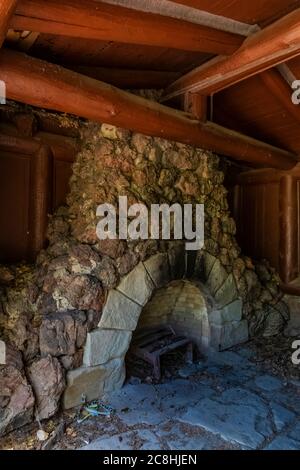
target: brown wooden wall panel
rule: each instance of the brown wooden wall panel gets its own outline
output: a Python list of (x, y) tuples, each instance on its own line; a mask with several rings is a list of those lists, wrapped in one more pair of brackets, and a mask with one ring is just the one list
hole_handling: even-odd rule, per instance
[(6, 152), (0, 150), (0, 199), (1, 203), (0, 214), (0, 262), (12, 262), (19, 260), (26, 259), (28, 255), (30, 236), (29, 210), (30, 202), (30, 156)]
[(18, 113), (13, 109), (3, 106), (0, 111), (0, 262), (34, 261), (36, 255), (46, 242), (46, 230), (49, 214), (53, 213), (58, 207), (66, 203), (66, 197), (69, 191), (69, 182), (72, 172), (72, 166), (76, 155), (80, 149), (80, 137), (76, 128), (62, 127), (61, 122), (53, 117), (41, 115), (35, 116), (30, 113)]
[(269, 183), (246, 184), (239, 186), (239, 192), (236, 217), (237, 221), (237, 236), (244, 253), (256, 259), (267, 258), (272, 265), (278, 269), (279, 263), (279, 182)]
[(231, 196), (229, 201), (232, 212), (237, 224), (237, 237), (243, 253), (257, 259), (266, 259), (279, 271), (282, 282), (283, 288), (300, 276), (300, 165), (285, 173), (267, 169), (246, 171), (234, 175), (226, 182)]
[[(66, 136), (67, 130), (63, 130), (64, 134), (60, 135), (52, 131), (59, 131), (60, 128), (54, 125), (53, 119), (48, 122), (46, 119), (42, 124), (46, 124), (45, 129), (42, 131), (35, 132), (31, 138), (50, 147), (53, 157), (53, 185), (51, 199), (52, 197), (52, 211), (54, 211), (61, 205), (65, 204), (67, 194), (69, 191), (69, 182), (72, 172), (72, 165), (80, 148), (79, 142), (77, 138), (71, 135)], [(19, 137), (20, 133), (14, 124), (7, 122), (0, 122), (0, 132), (9, 136)]]
[[(52, 212), (66, 202), (66, 197), (69, 190), (69, 180), (72, 173), (72, 162), (57, 159), (53, 159), (49, 170), (49, 174), (46, 178), (47, 182), (46, 187), (44, 177), (36, 166), (38, 160), (36, 154), (25, 154), (0, 150), (0, 262), (12, 263), (24, 260), (32, 261), (46, 239), (40, 232), (46, 229), (40, 226), (47, 222), (47, 214)], [(38, 198), (47, 198), (47, 207), (41, 206)], [(39, 187), (40, 175), (43, 179), (43, 185)], [(43, 194), (37, 196), (38, 191)]]
[(45, 244), (48, 215), (51, 209), (52, 177), (52, 156), (50, 148), (29, 138), (22, 138), (8, 135), (0, 134), (0, 243), (0, 262), (6, 262), (33, 261)]
[(279, 259), (278, 255), (280, 240), (279, 206), (280, 188), (279, 183), (271, 183), (263, 185), (263, 219), (258, 232), (258, 236), (263, 233), (263, 239), (261, 245), (261, 257), (270, 260), (270, 262), (275, 268), (279, 269)]
[(66, 204), (66, 197), (70, 189), (69, 185), (69, 181), (72, 174), (72, 166), (76, 155), (80, 148), (77, 140), (73, 138), (59, 135), (47, 132), (39, 132), (35, 134), (34, 138), (48, 145), (51, 149), (53, 157), (53, 177), (52, 200), (52, 209), (53, 213), (59, 206)]
[(69, 181), (72, 174), (72, 163), (68, 161), (58, 160), (54, 160), (53, 185), (53, 211), (57, 209), (60, 206), (66, 204), (66, 197), (69, 191)]

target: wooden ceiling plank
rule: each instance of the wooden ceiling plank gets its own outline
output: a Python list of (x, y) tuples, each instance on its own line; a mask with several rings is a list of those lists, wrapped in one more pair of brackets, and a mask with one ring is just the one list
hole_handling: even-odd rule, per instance
[(184, 5), (195, 9), (204, 10), (213, 14), (223, 15), (230, 18), (253, 25), (258, 24), (262, 25), (268, 22), (269, 23), (282, 16), (287, 14), (291, 11), (300, 6), (300, 0), (269, 0), (265, 1), (259, 0), (241, 0), (176, 0), (171, 0), (172, 3)]
[[(214, 121), (223, 126), (230, 127), (237, 131), (251, 136), (281, 148), (285, 148), (292, 152), (296, 153), (300, 153), (299, 132), (299, 123), (280, 101), (263, 82), (259, 74), (258, 75), (237, 85), (227, 89), (220, 93), (214, 95)], [(228, 124), (228, 111), (230, 111), (232, 122)], [(293, 109), (292, 112), (299, 112)], [(300, 106), (294, 106), (296, 109)]]
[(270, 69), (260, 74), (259, 77), (266, 86), (268, 90), (272, 93), (275, 99), (277, 99), (288, 113), (291, 116), (300, 124), (300, 108), (294, 104), (291, 99), (292, 94), (293, 90), (289, 85), (282, 77), (279, 71), (274, 69)]
[(254, 32), (255, 27), (244, 22), (239, 21), (223, 15), (217, 11), (215, 14), (200, 8), (195, 8), (192, 1), (190, 5), (183, 2), (175, 2), (167, 0), (104, 0), (104, 2), (150, 13), (155, 13), (161, 15), (179, 19), (193, 23), (211, 27), (220, 30), (242, 35), (246, 37)]
[(219, 57), (193, 70), (179, 79), (166, 90), (166, 100), (185, 93), (189, 91), (209, 95), (235, 84), (300, 54), (300, 8), (246, 39), (240, 49), (229, 57)]
[(123, 7), (90, 0), (46, 0), (20, 0), (16, 12), (10, 23), (10, 28), (91, 39), (115, 41), (126, 43), (149, 45), (176, 48), (181, 50), (205, 52), (216, 54), (230, 54), (239, 48), (243, 40), (243, 36), (188, 22), (160, 15), (138, 11)]
[[(50, 62), (67, 67), (70, 65), (79, 66), (102, 67), (116, 69), (146, 70), (175, 72), (181, 75), (198, 66), (211, 58), (211, 55), (190, 51), (180, 51), (176, 49), (170, 49), (153, 46), (138, 45), (82, 39), (63, 36), (55, 36), (48, 34), (40, 34), (38, 39), (30, 51), (30, 55), (41, 59), (46, 58)], [(175, 81), (179, 77), (175, 77), (169, 84)]]
[(1, 0), (0, 3), (0, 48), (1, 48), (6, 36), (9, 26), (10, 21), (14, 13), (17, 4), (17, 0)]
[(2, 49), (0, 53), (0, 80), (6, 81), (7, 89), (7, 97), (14, 100), (38, 107), (72, 114), (96, 121), (123, 127), (148, 135), (156, 136), (196, 146), (230, 156), (238, 160), (250, 162), (260, 166), (272, 167), (282, 169), (289, 169), (295, 166), (298, 157), (291, 153), (271, 146), (216, 125), (209, 122), (205, 123), (192, 119), (189, 115), (131, 94), (109, 85), (55, 65), (28, 56), (18, 52)]
[(110, 68), (101, 67), (81, 66), (68, 66), (66, 68), (82, 74), (121, 88), (134, 89), (163, 89), (182, 74), (181, 73), (165, 71), (141, 70)]

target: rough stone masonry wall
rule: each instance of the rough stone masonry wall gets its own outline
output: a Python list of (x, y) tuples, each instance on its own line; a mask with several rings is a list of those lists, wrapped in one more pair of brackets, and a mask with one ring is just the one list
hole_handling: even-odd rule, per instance
[[(135, 202), (152, 203), (204, 203), (206, 215), (205, 228), (205, 248), (196, 258), (196, 271), (200, 277), (204, 266), (210, 266), (214, 281), (220, 287), (230, 278), (230, 287), (243, 301), (243, 315), (249, 322), (250, 334), (276, 335), (283, 327), (288, 316), (287, 308), (281, 299), (276, 273), (265, 263), (256, 264), (242, 255), (235, 239), (235, 224), (230, 215), (223, 181), (224, 175), (218, 168), (219, 159), (216, 155), (185, 145), (145, 136), (109, 126), (83, 122), (81, 126), (83, 146), (74, 164), (67, 206), (60, 209), (50, 222), (48, 231), (49, 247), (40, 253), (33, 267), (24, 266), (11, 270), (3, 267), (1, 278), (0, 335), (6, 346), (7, 365), (0, 367), (0, 435), (33, 419), (34, 409), (41, 420), (47, 418), (57, 411), (65, 385), (66, 372), (81, 366), (87, 333), (97, 327), (110, 289), (116, 287), (122, 278), (141, 262), (158, 252), (165, 252), (176, 258), (178, 243), (163, 241), (138, 241), (98, 240), (96, 236), (96, 206), (106, 202), (117, 204), (119, 195), (128, 195), (129, 205)], [(183, 261), (178, 257), (177, 262), (182, 265)]]

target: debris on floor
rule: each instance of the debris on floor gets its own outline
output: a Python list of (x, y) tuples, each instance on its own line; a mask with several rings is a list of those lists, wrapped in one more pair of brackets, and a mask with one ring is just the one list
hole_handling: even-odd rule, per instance
[(80, 411), (80, 416), (77, 420), (77, 423), (80, 424), (91, 417), (102, 416), (110, 417), (113, 412), (114, 412), (113, 408), (99, 400), (100, 401), (94, 401), (88, 405), (83, 407)]
[[(160, 383), (147, 383), (140, 380), (129, 380), (122, 389), (109, 394), (100, 401), (84, 404), (77, 409), (62, 413), (54, 419), (42, 422), (43, 429), (50, 437), (43, 442), (37, 439), (38, 423), (20, 429), (2, 438), (0, 444), (1, 449), (83, 449), (157, 450), (246, 449), (300, 449), (300, 380), (299, 367), (289, 367), (292, 352), (290, 343), (284, 338), (276, 337), (272, 348), (279, 346), (272, 359), (270, 352), (271, 340), (264, 340), (259, 343), (254, 341), (221, 353), (213, 353), (207, 358), (190, 365), (183, 363), (179, 364), (172, 376), (168, 379), (164, 376)], [(89, 418), (78, 422), (85, 414)]]

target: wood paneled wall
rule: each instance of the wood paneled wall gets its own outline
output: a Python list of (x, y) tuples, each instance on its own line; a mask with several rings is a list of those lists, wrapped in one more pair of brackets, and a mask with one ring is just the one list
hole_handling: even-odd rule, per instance
[[(47, 223), (47, 216), (51, 209), (51, 193), (48, 189), (51, 187), (52, 155), (49, 148), (36, 142), (20, 139), (12, 139), (0, 136), (0, 257), (0, 262), (32, 261), (40, 249), (44, 246)], [(23, 151), (19, 150), (23, 147)]]
[(280, 172), (272, 170), (256, 170), (244, 172), (237, 176), (235, 183), (231, 189), (231, 208), (237, 224), (237, 238), (244, 253), (256, 259), (267, 259), (279, 272), (283, 283), (289, 283), (300, 275), (300, 229), (299, 225), (300, 215), (300, 169), (298, 165), (294, 170), (287, 172)]
[(77, 139), (69, 136), (64, 136), (43, 130), (34, 132), (31, 136), (20, 136), (19, 130), (14, 126), (8, 123), (4, 125), (0, 123), (0, 262), (11, 263), (22, 261), (33, 261), (39, 251), (46, 244), (46, 230), (49, 214), (53, 213), (59, 206), (64, 204), (69, 190), (69, 180), (72, 173), (72, 165), (79, 147)]

